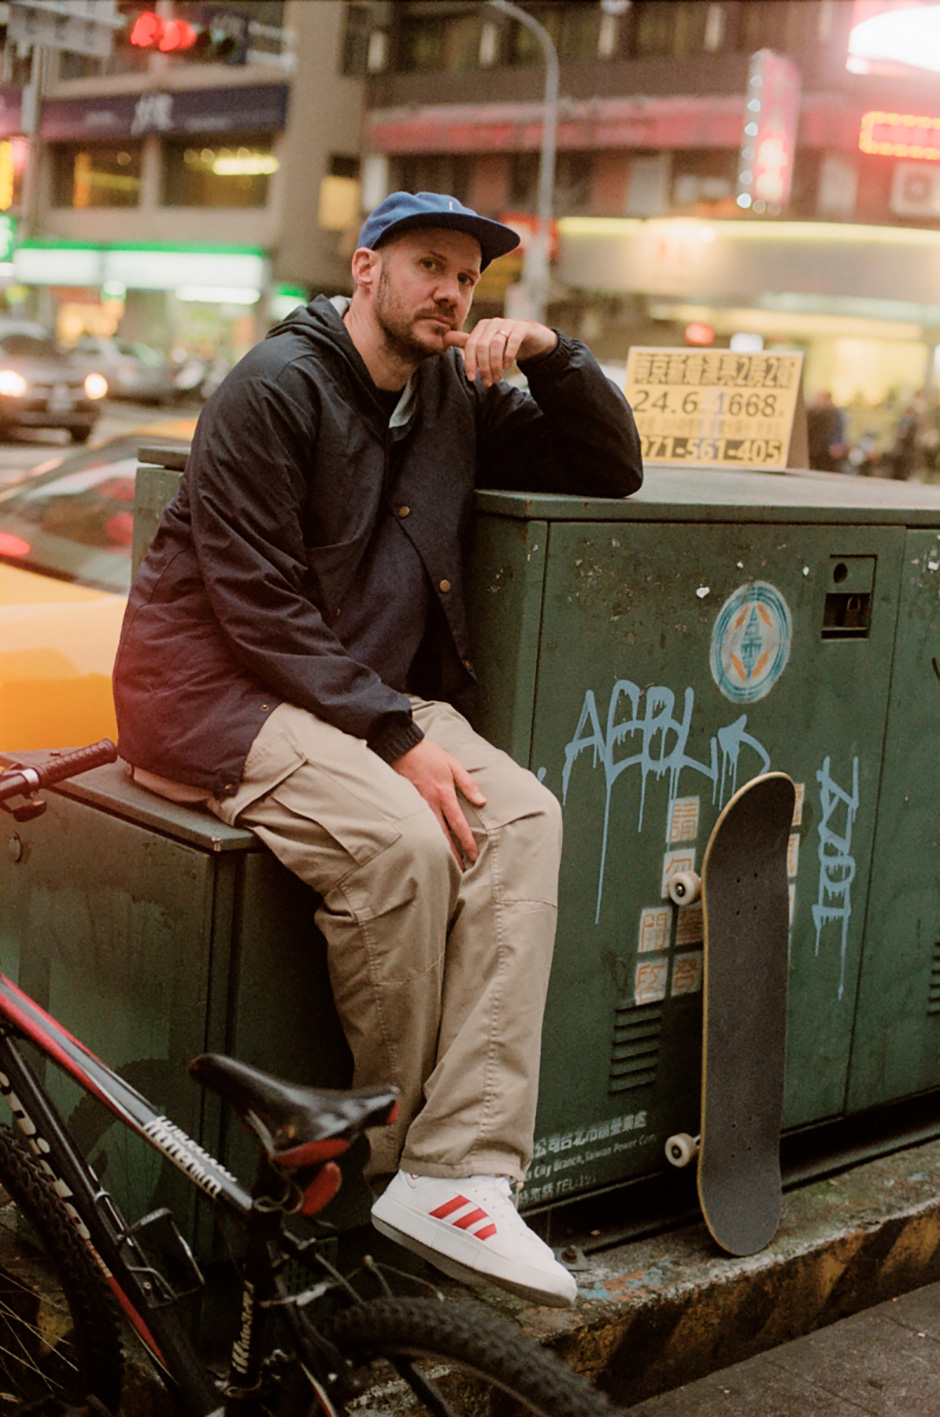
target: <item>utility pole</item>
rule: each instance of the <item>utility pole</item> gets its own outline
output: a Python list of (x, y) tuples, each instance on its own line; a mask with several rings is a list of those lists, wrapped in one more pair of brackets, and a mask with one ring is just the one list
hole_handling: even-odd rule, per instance
[(553, 204), (559, 88), (559, 64), (556, 48), (546, 28), (524, 9), (508, 0), (484, 0), (487, 5), (515, 19), (535, 34), (543, 50), (546, 68), (543, 103), (543, 115), (539, 173), (536, 234), (526, 248), (522, 280), (516, 294), (512, 312), (522, 317), (544, 322), (548, 300), (550, 239)]

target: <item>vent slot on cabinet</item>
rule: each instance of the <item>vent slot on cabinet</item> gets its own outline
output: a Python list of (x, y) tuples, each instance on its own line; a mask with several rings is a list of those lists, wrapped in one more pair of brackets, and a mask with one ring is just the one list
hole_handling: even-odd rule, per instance
[(928, 997), (928, 1014), (935, 1014), (940, 1013), (940, 940), (933, 947)]
[(614, 1093), (648, 1087), (655, 1081), (662, 1026), (663, 1010), (660, 1006), (643, 1005), (616, 1008), (614, 1018), (614, 1029), (609, 1078), (609, 1092)]

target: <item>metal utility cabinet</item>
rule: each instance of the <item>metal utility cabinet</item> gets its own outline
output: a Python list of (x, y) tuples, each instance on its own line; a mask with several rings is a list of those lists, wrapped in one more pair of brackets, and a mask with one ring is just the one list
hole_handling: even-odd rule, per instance
[[(702, 962), (701, 910), (670, 905), (665, 888), (670, 872), (698, 864), (719, 809), (738, 785), (767, 768), (786, 770), (799, 786), (789, 859), (792, 904), (787, 1128), (793, 1131), (940, 1088), (940, 768), (940, 489), (847, 477), (651, 468), (643, 492), (625, 502), (479, 493), (469, 574), (482, 729), (540, 776), (564, 803), (565, 839), (556, 959), (545, 1026), (536, 1154), (523, 1202), (538, 1210), (663, 1171), (666, 1136), (698, 1128)], [(134, 788), (114, 765), (51, 792), (47, 817), (4, 830), (19, 843), (0, 855), (0, 946), (6, 968), (83, 1039), (159, 1101), (183, 1127), (236, 1163), (242, 1156), (214, 1105), (185, 1079), (185, 1062), (204, 1047), (223, 1048), (297, 1078), (341, 1084), (349, 1063), (332, 1010), (311, 895), (249, 835)], [(137, 535), (143, 545), (174, 480), (164, 468), (139, 473)], [(351, 1185), (342, 1215), (365, 1218), (365, 1193)]]
[(737, 786), (767, 768), (787, 770), (798, 785), (797, 807), (790, 844), (791, 918), (787, 1128), (803, 1127), (940, 1086), (940, 767), (940, 489), (842, 477), (653, 468), (641, 494), (622, 503), (481, 493), (473, 565), (473, 599), (482, 687), (481, 727), (537, 773), (564, 803), (565, 836), (556, 960), (546, 1021), (535, 1161), (523, 1199), (540, 1206), (662, 1168), (665, 1137), (698, 1126), (702, 958), (700, 906), (679, 910), (665, 898), (669, 873), (698, 865), (718, 811)]

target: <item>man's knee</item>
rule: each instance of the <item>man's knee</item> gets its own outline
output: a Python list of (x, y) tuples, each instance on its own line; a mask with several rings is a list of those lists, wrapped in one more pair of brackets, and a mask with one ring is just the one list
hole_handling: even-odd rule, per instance
[(360, 865), (352, 875), (340, 883), (347, 896), (357, 895), (364, 890), (370, 895), (369, 914), (376, 919), (396, 913), (416, 900), (423, 900), (422, 910), (440, 913), (443, 933), (459, 888), (460, 871), (444, 831), (430, 810), (421, 810), (398, 821), (395, 839), (372, 859)]
[(557, 887), (562, 838), (562, 810), (557, 798), (529, 772), (519, 774), (514, 786), (511, 811), (504, 811), (496, 829), (502, 894), (504, 899), (557, 904)]

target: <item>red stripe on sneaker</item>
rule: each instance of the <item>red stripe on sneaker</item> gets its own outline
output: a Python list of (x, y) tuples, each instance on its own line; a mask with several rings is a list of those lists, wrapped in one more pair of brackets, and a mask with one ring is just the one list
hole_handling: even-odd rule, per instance
[(449, 1217), (454, 1211), (462, 1208), (469, 1204), (468, 1200), (459, 1194), (437, 1208), (429, 1212), (430, 1216), (443, 1220)]
[(468, 1229), (482, 1221), (489, 1221), (488, 1213), (481, 1208), (477, 1208), (466, 1215), (452, 1222), (456, 1228)]
[(497, 1227), (492, 1221), (489, 1225), (475, 1232), (475, 1237), (480, 1240), (487, 1240), (497, 1233)]

